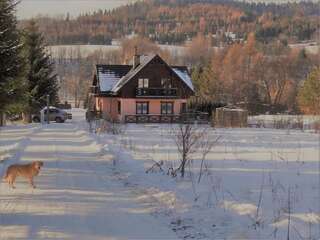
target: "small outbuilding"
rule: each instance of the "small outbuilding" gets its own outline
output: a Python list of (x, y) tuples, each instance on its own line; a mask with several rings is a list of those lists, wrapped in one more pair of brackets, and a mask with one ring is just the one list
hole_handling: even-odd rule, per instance
[(213, 116), (212, 121), (212, 125), (216, 127), (229, 128), (242, 128), (247, 127), (248, 123), (248, 111), (243, 109), (232, 107), (220, 107), (222, 108), (217, 108), (213, 114), (211, 115)]

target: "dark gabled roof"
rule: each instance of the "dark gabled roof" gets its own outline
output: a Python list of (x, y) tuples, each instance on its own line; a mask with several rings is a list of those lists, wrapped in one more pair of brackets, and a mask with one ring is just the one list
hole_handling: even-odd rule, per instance
[(101, 92), (110, 92), (116, 83), (123, 77), (132, 69), (132, 65), (96, 65), (96, 69), (97, 83), (99, 87)]
[(117, 92), (128, 82), (141, 70), (150, 62), (158, 55), (151, 55), (153, 56), (148, 56), (143, 58), (143, 59), (137, 67), (133, 69), (133, 68), (122, 78), (115, 84), (112, 90), (113, 92)]
[(116, 93), (127, 83), (139, 72), (149, 63), (155, 58), (159, 57), (177, 77), (181, 79), (193, 92), (194, 88), (187, 67), (183, 66), (170, 66), (165, 63), (158, 55), (152, 55), (150, 56), (144, 56), (140, 59), (140, 63), (134, 70), (131, 65), (97, 65), (96, 68), (97, 84), (100, 88), (100, 92), (111, 93)]

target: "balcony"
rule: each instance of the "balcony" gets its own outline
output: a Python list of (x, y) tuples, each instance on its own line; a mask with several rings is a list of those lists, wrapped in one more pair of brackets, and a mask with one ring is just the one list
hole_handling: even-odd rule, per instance
[(136, 88), (136, 96), (139, 97), (177, 97), (177, 88)]

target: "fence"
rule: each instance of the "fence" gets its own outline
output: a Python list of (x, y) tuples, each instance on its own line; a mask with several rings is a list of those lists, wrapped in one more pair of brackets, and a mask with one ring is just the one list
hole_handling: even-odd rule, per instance
[(320, 116), (297, 115), (257, 115), (259, 116), (255, 116), (249, 117), (249, 127), (264, 128), (285, 129), (308, 130), (313, 130), (320, 131)]
[(152, 114), (144, 115), (126, 115), (125, 118), (125, 123), (192, 123), (207, 124), (209, 121), (209, 117), (207, 113), (182, 113), (184, 114), (176, 115), (150, 115)]

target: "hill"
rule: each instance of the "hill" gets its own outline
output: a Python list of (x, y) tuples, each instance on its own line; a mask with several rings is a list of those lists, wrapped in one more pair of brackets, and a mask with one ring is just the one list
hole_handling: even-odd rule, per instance
[(209, 0), (198, 1), (192, 0), (145, 0), (110, 10), (100, 10), (89, 14), (85, 14), (73, 19), (67, 18), (38, 18), (37, 21), (49, 44), (53, 45), (66, 44), (111, 44), (112, 39), (123, 38), (133, 33), (149, 38), (161, 44), (180, 44), (191, 39), (200, 32), (213, 37), (213, 45), (231, 40), (246, 38), (248, 32), (255, 32), (258, 40), (265, 42), (278, 38), (290, 42), (304, 41), (314, 39), (316, 31), (319, 27), (319, 13), (316, 3), (309, 2), (278, 4), (254, 3), (247, 3), (235, 1)]

